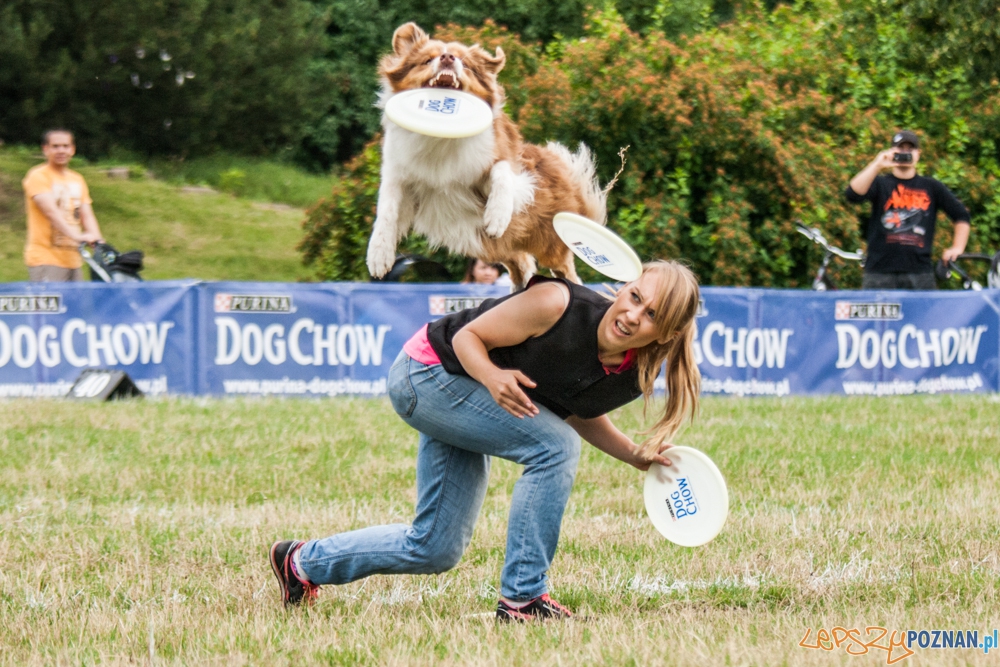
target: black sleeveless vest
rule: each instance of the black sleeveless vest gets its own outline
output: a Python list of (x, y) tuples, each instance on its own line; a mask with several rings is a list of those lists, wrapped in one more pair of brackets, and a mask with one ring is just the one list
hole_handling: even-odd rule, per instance
[[(545, 333), (514, 346), (494, 349), (489, 352), (490, 360), (500, 368), (521, 370), (538, 385), (534, 388), (522, 387), (531, 400), (546, 407), (563, 419), (573, 415), (587, 419), (597, 417), (628, 403), (642, 395), (638, 382), (638, 370), (635, 365), (619, 374), (607, 373), (598, 358), (597, 328), (602, 318), (611, 305), (611, 301), (586, 287), (561, 279), (551, 279), (535, 276), (528, 285), (547, 280), (558, 280), (566, 284), (570, 292), (569, 303), (561, 318)], [(481, 314), (514, 296), (510, 295), (501, 298), (485, 300), (479, 307), (454, 313), (429, 324), (427, 332), (429, 343), (439, 357), (445, 370), (452, 374), (468, 376), (452, 349), (452, 339), (461, 328)]]

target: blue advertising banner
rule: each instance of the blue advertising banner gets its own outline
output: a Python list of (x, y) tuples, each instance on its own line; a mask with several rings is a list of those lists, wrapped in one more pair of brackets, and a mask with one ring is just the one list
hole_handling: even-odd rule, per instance
[(776, 290), (705, 288), (699, 320), (698, 362), (703, 374), (703, 393), (745, 395), (834, 394), (859, 395), (896, 395), (922, 393), (1000, 391), (1000, 311), (997, 291), (965, 292), (816, 292)]
[(194, 282), (157, 282), (108, 285), (96, 283), (15, 283), (0, 286), (0, 396), (64, 396), (82, 369), (91, 367), (114, 368), (127, 372), (141, 390), (150, 395), (169, 393), (195, 393), (194, 370), (197, 366), (198, 352), (194, 346)]
[(507, 288), (451, 284), (417, 285), (368, 283), (286, 284), (266, 283), (208, 283), (199, 289), (199, 348), (204, 351), (198, 377), (200, 394), (332, 396), (346, 394), (369, 396), (385, 395), (388, 370), (406, 341), (424, 324), (448, 312), (479, 304), (483, 298), (508, 294)]
[(793, 292), (782, 291), (770, 294), (762, 302), (762, 320), (774, 322), (784, 319), (795, 332), (789, 350), (789, 380), (793, 394), (901, 395), (946, 392), (979, 392), (1000, 390), (1000, 341), (995, 294), (984, 292), (880, 292), (826, 293), (804, 300)]
[[(377, 396), (385, 393), (388, 370), (407, 339), (428, 321), (508, 293), (504, 287), (448, 284), (327, 283), (323, 284), (151, 282), (126, 284), (10, 284), (0, 287), (0, 396), (62, 396), (84, 368), (124, 369), (144, 392), (218, 395)], [(810, 394), (884, 395), (1000, 391), (1000, 291), (960, 292), (817, 292), (794, 290), (704, 288), (697, 321), (696, 358), (703, 375), (703, 393), (744, 396), (776, 396)]]

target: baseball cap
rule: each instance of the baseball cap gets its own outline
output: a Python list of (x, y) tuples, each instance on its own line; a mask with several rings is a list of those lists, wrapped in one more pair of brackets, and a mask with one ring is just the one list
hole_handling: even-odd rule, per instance
[(915, 132), (904, 130), (893, 135), (892, 140), (892, 146), (895, 147), (903, 143), (911, 143), (914, 147), (919, 148), (919, 140)]

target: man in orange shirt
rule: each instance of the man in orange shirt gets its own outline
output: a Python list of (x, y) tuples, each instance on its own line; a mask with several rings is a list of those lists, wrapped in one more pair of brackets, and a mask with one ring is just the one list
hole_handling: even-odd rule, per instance
[(25, 192), (27, 215), (27, 241), (25, 251), (25, 260), (31, 282), (59, 282), (83, 280), (82, 259), (78, 249), (81, 243), (104, 242), (92, 208), (87, 184), (80, 174), (67, 167), (76, 150), (73, 133), (62, 129), (47, 131), (43, 136), (42, 150), (47, 160), (46, 164), (36, 166), (29, 171), (21, 183)]

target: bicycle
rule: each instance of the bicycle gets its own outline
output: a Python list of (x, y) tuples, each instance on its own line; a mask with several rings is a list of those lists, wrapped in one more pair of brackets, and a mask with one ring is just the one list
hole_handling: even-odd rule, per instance
[(954, 273), (962, 280), (962, 289), (977, 291), (983, 289), (982, 284), (970, 277), (956, 262), (960, 260), (970, 260), (978, 262), (990, 262), (990, 268), (987, 275), (987, 287), (996, 289), (1000, 287), (1000, 250), (996, 254), (992, 255), (980, 253), (970, 253), (959, 255), (955, 261), (944, 262), (944, 260), (940, 260), (935, 267), (935, 275), (941, 281), (948, 281)]
[(812, 283), (812, 289), (816, 291), (838, 290), (833, 280), (827, 274), (827, 268), (833, 256), (837, 256), (843, 259), (860, 262), (863, 268), (865, 258), (864, 253), (859, 249), (854, 252), (848, 252), (830, 244), (819, 229), (807, 227), (798, 220), (795, 224), (798, 232), (802, 234), (824, 249), (824, 256), (820, 267)]
[(79, 251), (85, 263), (90, 267), (91, 281), (110, 283), (133, 282), (143, 281), (139, 274), (143, 267), (143, 253), (137, 250), (121, 253), (108, 243), (95, 243), (92, 248), (88, 244), (84, 243), (79, 246)]

